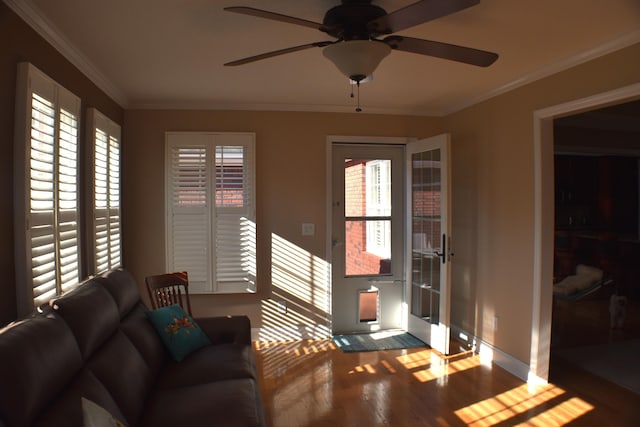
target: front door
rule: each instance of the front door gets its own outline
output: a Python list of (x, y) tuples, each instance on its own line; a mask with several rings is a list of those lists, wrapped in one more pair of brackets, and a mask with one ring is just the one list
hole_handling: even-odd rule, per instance
[(407, 267), (410, 273), (406, 291), (409, 297), (408, 331), (443, 354), (449, 354), (450, 320), (450, 267), (452, 258), (449, 215), (450, 211), (450, 199), (449, 135), (442, 135), (407, 144), (407, 167), (409, 188), (408, 205), (408, 226), (407, 251), (410, 256)]
[(405, 249), (404, 240), (404, 145), (334, 144), (332, 149), (332, 333), (349, 333), (401, 328), (403, 323), (403, 314), (404, 254)]

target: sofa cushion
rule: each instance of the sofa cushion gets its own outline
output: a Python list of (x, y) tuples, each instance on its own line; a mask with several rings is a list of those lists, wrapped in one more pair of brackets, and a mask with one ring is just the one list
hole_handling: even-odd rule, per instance
[(100, 381), (114, 398), (124, 416), (124, 421), (130, 425), (136, 425), (143, 409), (146, 398), (153, 386), (155, 379), (144, 360), (133, 344), (122, 331), (118, 330), (92, 357), (87, 363), (88, 369), (93, 372)]
[(221, 343), (231, 343), (251, 345), (251, 327), (249, 319), (246, 315), (237, 315), (233, 316), (223, 316), (213, 317), (195, 318), (201, 328), (214, 344)]
[(172, 356), (178, 362), (194, 351), (211, 344), (211, 342), (207, 336), (193, 319), (184, 311), (180, 305), (176, 304), (147, 312), (149, 319)]
[(264, 425), (261, 402), (257, 383), (251, 379), (237, 379), (208, 383), (195, 386), (160, 390), (149, 401), (143, 425), (157, 427), (172, 426), (208, 427), (215, 425), (230, 427), (241, 427), (260, 426)]
[(114, 299), (118, 307), (121, 317), (123, 317), (133, 309), (136, 305), (140, 303), (140, 296), (139, 289), (132, 275), (128, 271), (121, 269), (116, 269), (108, 272), (102, 277), (94, 279), (99, 282), (107, 289)]
[(100, 284), (94, 280), (90, 280), (61, 298), (54, 300), (51, 304), (53, 308), (66, 322), (74, 334), (80, 348), (83, 358), (88, 359), (95, 350), (118, 329), (120, 317), (118, 308), (111, 294)]
[(0, 331), (0, 354), (2, 358), (0, 365), (0, 418), (8, 425), (31, 425), (38, 415), (82, 367), (82, 358), (71, 331), (62, 319), (53, 313), (49, 313), (13, 323)]
[(164, 363), (170, 359), (165, 347), (156, 331), (150, 322), (146, 314), (148, 309), (140, 302), (128, 315), (121, 320), (120, 329), (130, 340), (142, 356), (150, 371), (155, 375), (159, 372)]
[(110, 413), (116, 418), (120, 420), (125, 419), (115, 401), (105, 387), (96, 377), (93, 373), (86, 369), (82, 369), (79, 374), (75, 377), (72, 383), (64, 389), (64, 393), (61, 393), (35, 421), (34, 426), (52, 427), (57, 426), (83, 426), (83, 414), (81, 402), (82, 398), (89, 399), (99, 405)]
[(234, 344), (220, 344), (205, 347), (191, 354), (179, 363), (172, 361), (167, 364), (159, 375), (157, 384), (157, 388), (171, 388), (189, 386), (228, 379), (241, 378), (255, 378), (255, 364), (252, 350), (250, 346)]

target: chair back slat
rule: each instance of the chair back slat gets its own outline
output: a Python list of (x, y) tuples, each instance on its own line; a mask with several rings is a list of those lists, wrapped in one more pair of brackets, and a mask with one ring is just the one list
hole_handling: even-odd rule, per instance
[(188, 276), (187, 272), (174, 272), (145, 277), (145, 280), (152, 306), (155, 309), (175, 304), (179, 304), (184, 309), (192, 316), (188, 287)]

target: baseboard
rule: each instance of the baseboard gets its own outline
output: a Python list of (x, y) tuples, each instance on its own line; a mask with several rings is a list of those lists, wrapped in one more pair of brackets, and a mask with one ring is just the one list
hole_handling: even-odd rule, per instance
[(530, 374), (530, 367), (525, 363), (505, 352), (484, 341), (470, 333), (456, 326), (452, 326), (451, 330), (459, 340), (467, 344), (477, 355), (478, 353), (482, 362), (488, 364), (493, 363), (509, 372), (513, 375), (526, 382), (539, 382), (540, 379), (532, 378)]

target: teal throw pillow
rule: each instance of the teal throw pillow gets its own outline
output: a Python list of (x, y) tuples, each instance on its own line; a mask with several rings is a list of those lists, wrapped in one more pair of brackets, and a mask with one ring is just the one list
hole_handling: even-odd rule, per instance
[(160, 336), (163, 342), (175, 360), (179, 362), (194, 351), (211, 344), (211, 342), (207, 336), (191, 317), (183, 310), (181, 306), (176, 304), (147, 312), (147, 316)]

